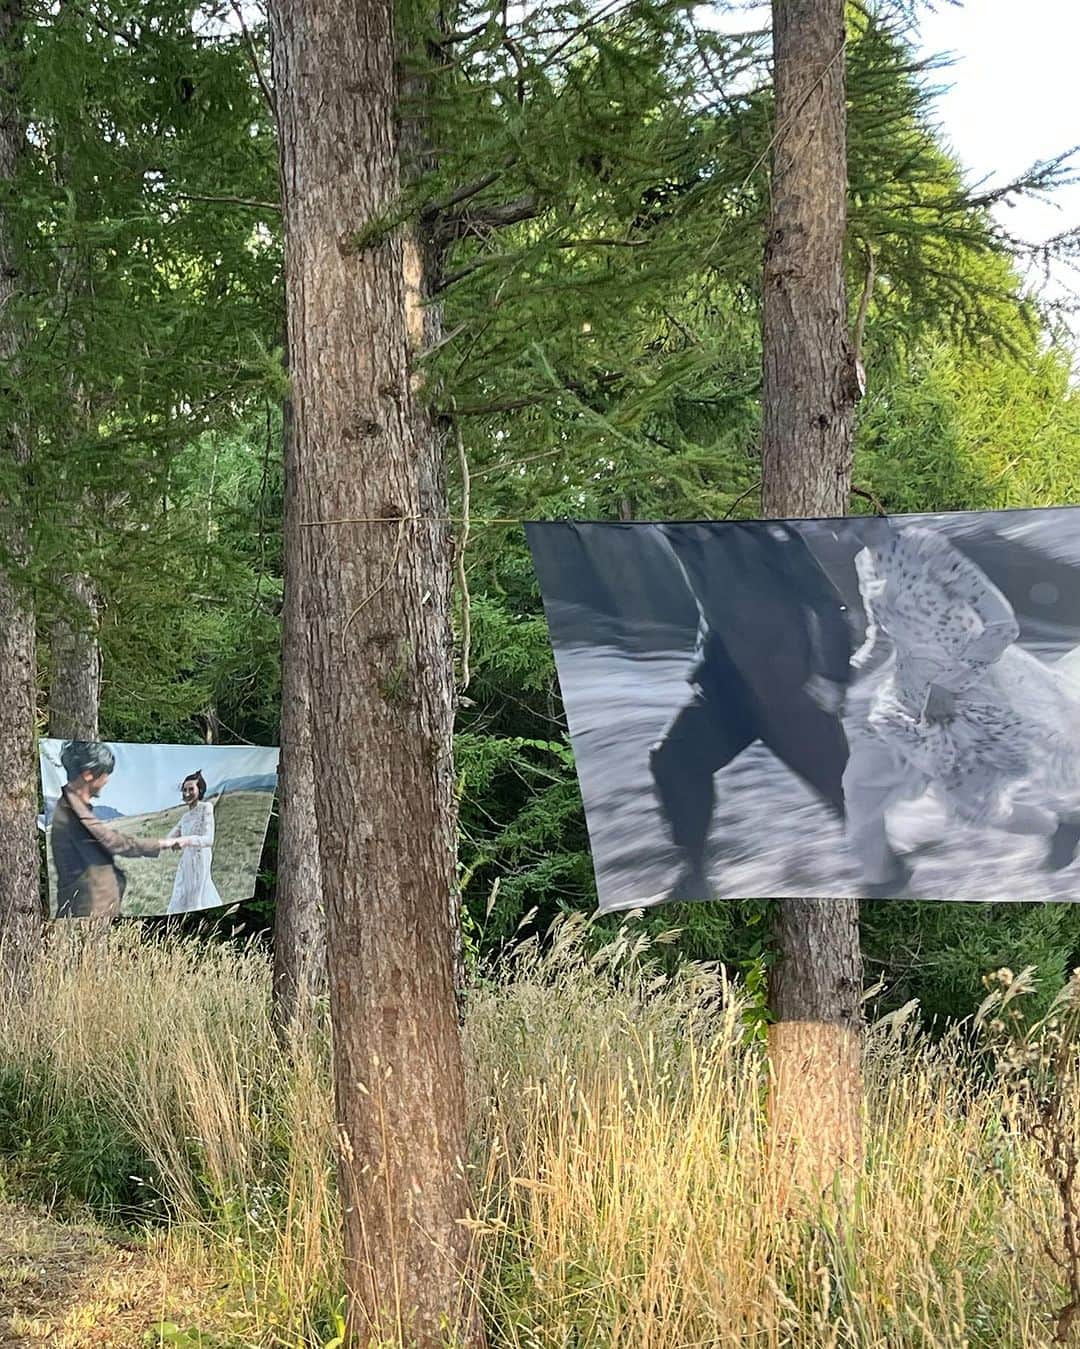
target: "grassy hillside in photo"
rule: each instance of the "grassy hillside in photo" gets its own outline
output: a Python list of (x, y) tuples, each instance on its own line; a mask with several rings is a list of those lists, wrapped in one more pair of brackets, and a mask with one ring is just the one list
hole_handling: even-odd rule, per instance
[[(230, 905), (248, 899), (253, 895), (255, 877), (258, 870), (273, 798), (272, 793), (261, 791), (227, 792), (215, 805), (215, 838), (211, 874), (223, 902)], [(165, 914), (171, 895), (180, 853), (166, 850), (156, 858), (118, 858), (118, 863), (128, 879), (123, 906), (123, 916), (148, 917)], [(109, 827), (136, 838), (164, 838), (183, 816), (184, 806), (141, 815), (123, 816), (109, 821)], [(50, 847), (49, 861), (51, 894), (55, 895), (55, 872), (52, 866)]]

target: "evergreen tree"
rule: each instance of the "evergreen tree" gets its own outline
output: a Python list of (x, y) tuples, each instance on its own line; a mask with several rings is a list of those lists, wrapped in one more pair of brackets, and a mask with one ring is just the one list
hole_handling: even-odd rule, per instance
[(274, 11), (274, 68), (280, 116), (292, 418), (287, 496), (294, 494), (303, 528), (288, 535), (300, 556), (286, 561), (303, 597), (310, 676), (312, 754), (322, 882), (325, 892), (336, 1098), (343, 1137), (338, 1172), (343, 1204), (349, 1343), (478, 1344), (483, 1339), (462, 1285), (469, 1251), (464, 1068), (455, 995), (452, 926), (455, 845), (452, 794), (453, 675), (450, 624), (451, 552), (438, 430), (417, 396), (416, 358), (425, 334), (426, 258), (419, 231), (385, 228), (401, 189), (403, 152), (419, 142), (398, 117), (398, 48), (391, 6), (383, 0), (315, 6), (308, 0), (277, 0)]
[(24, 514), (32, 468), (33, 422), (19, 395), (24, 370), (26, 273), (19, 236), (18, 183), (26, 142), (21, 83), (22, 10), (19, 0), (5, 0), (0, 7), (0, 341), (0, 366), (5, 409), (3, 442), (0, 448), (0, 690), (0, 892), (0, 969), (5, 995), (21, 981), (36, 951), (41, 920), (37, 889), (38, 863), (34, 821), (36, 810), (34, 738), (36, 711), (35, 613), (23, 577), (29, 547)]

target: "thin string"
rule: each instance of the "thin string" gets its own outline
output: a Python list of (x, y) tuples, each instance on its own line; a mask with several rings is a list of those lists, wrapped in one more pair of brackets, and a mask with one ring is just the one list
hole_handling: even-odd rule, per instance
[(470, 525), (521, 525), (524, 521), (519, 517), (510, 518), (494, 517), (478, 517), (465, 515), (451, 516), (435, 516), (424, 514), (404, 514), (379, 516), (331, 518), (306, 521), (301, 522), (304, 527), (323, 527), (335, 525), (387, 523), (402, 524), (412, 521), (426, 521), (440, 524), (444, 523)]
[(400, 552), (404, 536), (404, 525), (407, 517), (399, 517), (399, 527), (392, 554), (385, 573), (382, 579), (355, 607), (344, 625), (341, 636), (342, 655), (345, 655), (345, 639), (351, 625), (357, 616), (376, 595), (389, 583)]

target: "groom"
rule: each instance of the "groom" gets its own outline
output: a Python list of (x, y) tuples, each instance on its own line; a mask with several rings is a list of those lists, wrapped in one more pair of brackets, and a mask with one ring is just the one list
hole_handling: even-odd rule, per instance
[(51, 850), (57, 878), (57, 918), (82, 917), (113, 917), (119, 914), (127, 879), (115, 860), (116, 856), (153, 857), (179, 846), (178, 839), (134, 838), (109, 827), (94, 815), (93, 801), (100, 795), (117, 763), (110, 746), (101, 742), (68, 741), (63, 745), (60, 758), (67, 777), (51, 821)]
[(668, 899), (708, 898), (707, 843), (715, 801), (714, 776), (757, 740), (813, 789), (831, 810), (843, 817), (842, 779), (849, 752), (841, 717), (851, 673), (852, 633), (843, 601), (798, 531), (784, 521), (767, 523), (711, 525), (683, 524), (660, 527), (680, 564), (700, 611), (698, 642), (688, 679), (693, 692), (650, 752), (650, 766), (659, 803), (681, 857), (681, 870)]

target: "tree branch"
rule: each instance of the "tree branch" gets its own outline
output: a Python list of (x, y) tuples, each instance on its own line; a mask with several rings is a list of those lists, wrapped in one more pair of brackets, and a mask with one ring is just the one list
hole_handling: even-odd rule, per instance
[(275, 97), (262, 68), (251, 33), (247, 25), (239, 0), (230, 0), (230, 5), (239, 25), (251, 64), (264, 99), (276, 127), (277, 124), (277, 107)]
[(79, 16), (93, 24), (103, 34), (117, 39), (133, 50), (140, 48), (140, 41), (138, 33), (130, 29), (121, 28), (108, 23), (95, 13), (81, 6), (76, 5), (71, 7)]
[[(505, 253), (492, 253), (476, 258), (437, 282), (433, 288), (434, 293), (440, 293), (485, 266), (502, 261), (511, 261), (517, 254)], [(575, 239), (551, 241), (547, 246), (557, 250), (595, 247), (638, 248), (647, 246), (650, 241), (601, 237), (591, 239)], [(523, 215), (521, 219), (531, 218)]]
[(467, 29), (453, 31), (439, 36), (436, 46), (447, 47), (473, 38), (480, 35), (489, 27), (491, 20), (487, 19)]
[(281, 211), (280, 203), (275, 203), (226, 195), (191, 194), (179, 192), (171, 195), (180, 200), (237, 206), (277, 213)]
[(442, 202), (429, 207), (427, 212), (434, 216), (441, 215), (474, 196), (486, 188), (492, 185), (501, 177), (503, 170), (496, 170), (458, 189)]
[[(543, 209), (535, 193), (528, 193), (512, 201), (479, 207), (458, 213), (443, 214), (438, 218), (433, 231), (435, 239), (438, 243), (447, 244), (474, 231), (500, 229), (536, 217)], [(482, 189), (478, 187), (469, 196)]]
[(878, 497), (871, 491), (867, 489), (852, 485), (851, 489), (851, 494), (861, 498), (870, 502), (878, 516), (884, 517), (888, 513), (884, 505)]
[[(536, 405), (545, 400), (541, 397), (523, 397), (480, 404), (459, 406), (455, 408), (456, 414), (462, 416), (483, 416), (519, 410)], [(484, 472), (492, 470), (486, 470), (474, 476), (484, 476)]]

